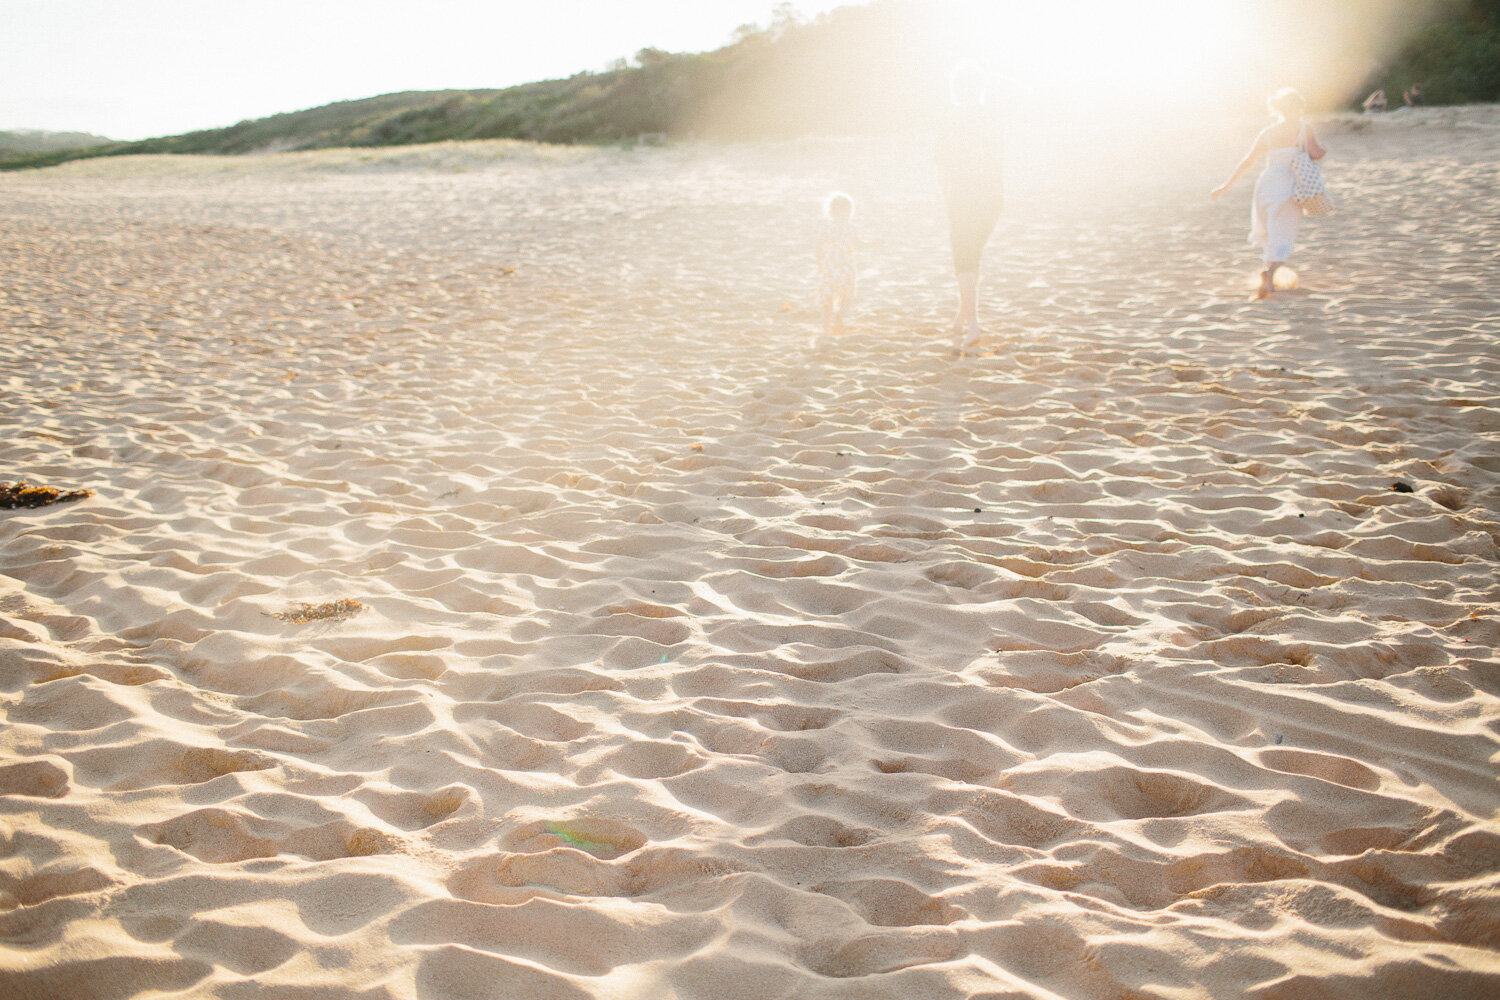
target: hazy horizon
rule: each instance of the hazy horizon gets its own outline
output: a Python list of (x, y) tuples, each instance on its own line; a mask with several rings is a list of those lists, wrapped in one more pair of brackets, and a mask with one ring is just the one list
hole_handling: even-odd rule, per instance
[[(396, 0), (323, 0), (315, 5), (286, 0), (229, 0), (211, 5), (177, 0), (128, 5), (108, 0), (8, 0), (0, 9), (0, 131), (86, 132), (128, 141), (228, 126), (240, 121), (402, 91), (492, 89), (600, 70), (649, 46), (669, 51), (710, 51), (729, 43), (739, 25), (770, 23), (776, 6), (771, 0), (715, 0), (713, 4), (683, 5), (666, 0), (641, 0), (626, 6), (592, 0), (555, 0), (545, 5), (469, 0), (434, 0), (419, 7)], [(797, 0), (791, 6), (806, 18), (850, 3), (846, 0)]]
[[(325, 0), (313, 6), (282, 0), (197, 5), (187, 0), (160, 0), (128, 6), (104, 0), (9, 0), (0, 12), (0, 129), (90, 133), (118, 140), (136, 140), (230, 126), (241, 121), (404, 91), (497, 89), (603, 69), (648, 47), (675, 52), (708, 52), (730, 43), (741, 25), (766, 26), (789, 10), (804, 21), (839, 7), (863, 7), (873, 2), (730, 0), (684, 8), (665, 0), (643, 0), (627, 7), (590, 0), (558, 0), (544, 7), (477, 0), (436, 0), (420, 9), (398, 0)], [(877, 91), (895, 79), (940, 91), (943, 68), (959, 57), (975, 58), (1023, 96), (1031, 113), (1059, 112), (1067, 116), (1141, 117), (1157, 124), (1187, 116), (1202, 122), (1257, 109), (1267, 93), (1287, 84), (1301, 89), (1316, 109), (1343, 101), (1444, 0), (1312, 0), (1299, 8), (1287, 0), (1224, 0), (1211, 4), (1181, 0), (1063, 0), (1046, 7), (1009, 0), (930, 0), (909, 9), (897, 54), (871, 58), (829, 85), (844, 92)], [(797, 89), (780, 97), (817, 102), (818, 93)], [(1318, 30), (1291, 30), (1304, 22)]]

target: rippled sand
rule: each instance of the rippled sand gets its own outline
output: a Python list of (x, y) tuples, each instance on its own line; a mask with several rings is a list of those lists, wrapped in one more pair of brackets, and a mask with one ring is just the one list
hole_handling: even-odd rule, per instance
[[(0, 478), (96, 491), (88, 500), (0, 514), (0, 987), (4, 997), (719, 1000), (789, 998), (1481, 998), (1500, 992), (1500, 618), (1500, 212), (1500, 110), (1488, 107), (1325, 122), (1337, 215), (1306, 224), (1297, 291), (1247, 303), (1246, 183), (1217, 205), (1206, 199), (1250, 134), (1227, 133), (1167, 159), (1127, 147), (1095, 160), (1081, 140), (1016, 145), (1008, 213), (987, 257), (988, 350), (960, 359), (945, 344), (951, 285), (927, 146), (899, 139), (589, 152), (500, 143), (227, 160), (140, 158), (0, 175)], [(816, 200), (836, 186), (860, 203), (862, 311), (843, 340), (810, 350)], [(361, 602), (352, 618), (288, 622), (289, 610), (344, 599)]]

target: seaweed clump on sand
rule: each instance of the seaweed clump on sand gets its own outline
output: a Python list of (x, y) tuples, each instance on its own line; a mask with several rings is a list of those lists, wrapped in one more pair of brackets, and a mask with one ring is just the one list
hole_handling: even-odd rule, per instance
[(94, 495), (94, 491), (85, 489), (64, 491), (50, 486), (32, 485), (23, 480), (12, 484), (0, 483), (0, 509), (35, 508), (49, 505), (55, 503), (83, 499)]
[(364, 610), (366, 606), (357, 600), (346, 598), (317, 604), (303, 602), (283, 611), (272, 613), (273, 617), (294, 624), (304, 624), (316, 621), (341, 621), (351, 618)]

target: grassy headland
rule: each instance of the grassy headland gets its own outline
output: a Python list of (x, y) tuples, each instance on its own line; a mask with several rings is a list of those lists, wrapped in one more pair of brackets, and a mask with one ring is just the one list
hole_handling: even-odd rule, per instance
[(922, 5), (903, 0), (886, 0), (864, 6), (841, 8), (806, 24), (784, 13), (768, 28), (743, 27), (732, 44), (712, 52), (691, 54), (644, 49), (614, 69), (499, 89), (396, 93), (244, 121), (227, 127), (139, 141), (43, 151), (0, 161), (0, 169), (40, 167), (86, 157), (134, 154), (232, 154), (304, 149), (406, 145), (454, 140), (508, 138), (553, 143), (611, 143), (634, 140), (644, 134), (735, 139), (820, 134), (858, 134), (904, 127), (941, 95), (914, 91), (909, 82), (919, 76), (942, 83), (942, 67), (913, 67), (909, 41), (923, 19)]
[(1500, 103), (1500, 0), (1456, 0), (1448, 5), (1446, 15), (1432, 21), (1407, 38), (1398, 52), (1373, 72), (1351, 98), (1351, 107), (1378, 87), (1398, 106), (1402, 94), (1415, 83), (1421, 85), (1428, 104)]
[(38, 130), (0, 130), (0, 162), (10, 159), (32, 157), (42, 154), (65, 150), (72, 150), (109, 145), (112, 141), (107, 138), (87, 133), (71, 132), (57, 132)]
[[(879, 0), (864, 5), (839, 8), (810, 22), (800, 22), (784, 4), (769, 28), (743, 27), (732, 44), (708, 53), (680, 54), (646, 48), (613, 69), (499, 89), (395, 93), (245, 121), (226, 127), (140, 141), (18, 151), (7, 158), (0, 149), (0, 169), (43, 167), (79, 158), (128, 154), (234, 154), (340, 147), (398, 146), (456, 140), (506, 138), (553, 143), (617, 143), (646, 135), (732, 139), (867, 134), (910, 128), (942, 100), (947, 53), (963, 50), (965, 41), (952, 23), (944, 24), (929, 1)], [(1408, 37), (1346, 100), (1351, 108), (1370, 90), (1382, 86), (1395, 100), (1411, 82), (1423, 82), (1429, 104), (1500, 101), (1500, 0), (1448, 0), (1439, 16)]]

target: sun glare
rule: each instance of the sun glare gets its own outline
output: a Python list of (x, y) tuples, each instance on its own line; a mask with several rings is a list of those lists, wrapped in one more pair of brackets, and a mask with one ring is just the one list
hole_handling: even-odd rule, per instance
[(1249, 36), (1242, 3), (1177, 0), (1149, 3), (1128, 3), (1117, 0), (1065, 0), (1051, 5), (971, 2), (964, 6), (964, 20), (972, 27), (978, 56), (1028, 89), (1073, 104), (1081, 100), (1098, 103), (1145, 97), (1164, 99), (1225, 85), (1224, 75), (1243, 62)]

